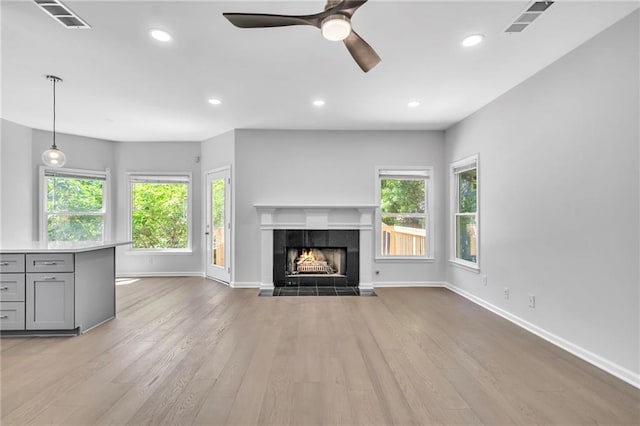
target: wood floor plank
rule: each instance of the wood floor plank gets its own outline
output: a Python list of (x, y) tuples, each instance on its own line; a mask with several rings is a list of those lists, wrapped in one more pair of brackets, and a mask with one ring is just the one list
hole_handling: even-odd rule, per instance
[(378, 297), (258, 297), (255, 289), (234, 289), (200, 277), (122, 278), (117, 287), (117, 318), (79, 337), (8, 339), (0, 340), (0, 420), (3, 425), (46, 424), (75, 425), (109, 424), (198, 425), (314, 425), (386, 425), (393, 424), (488, 425), (636, 425), (640, 424), (640, 391), (443, 288), (390, 288), (377, 290)]

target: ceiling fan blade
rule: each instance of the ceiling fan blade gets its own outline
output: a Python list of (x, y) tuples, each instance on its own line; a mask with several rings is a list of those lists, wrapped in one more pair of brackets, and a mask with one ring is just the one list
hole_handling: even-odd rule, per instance
[(352, 30), (348, 37), (344, 41), (347, 48), (356, 62), (364, 72), (367, 72), (377, 65), (381, 60), (380, 58), (371, 46), (360, 37), (356, 32)]
[(318, 26), (316, 15), (300, 16), (295, 16), (268, 14), (236, 13), (223, 13), (223, 16), (229, 20), (234, 26), (242, 28), (253, 28), (276, 27), (299, 25), (307, 25)]
[(338, 4), (332, 8), (332, 12), (340, 11), (346, 13), (351, 17), (356, 10), (367, 2), (367, 0), (345, 0)]

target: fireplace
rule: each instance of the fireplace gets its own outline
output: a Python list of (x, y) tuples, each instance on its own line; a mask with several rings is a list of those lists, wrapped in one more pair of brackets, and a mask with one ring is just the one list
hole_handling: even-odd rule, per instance
[[(280, 286), (282, 290), (287, 283), (306, 282), (310, 280), (324, 281), (331, 280), (337, 285), (352, 286), (344, 291), (356, 289), (360, 292), (373, 290), (372, 280), (373, 262), (373, 227), (376, 205), (358, 204), (345, 205), (335, 204), (255, 204), (260, 230), (260, 288), (265, 291), (273, 290), (275, 285)], [(346, 277), (312, 276), (321, 274), (287, 274), (287, 248), (307, 249), (314, 248), (341, 248), (346, 250), (345, 269), (339, 273)], [(325, 233), (326, 237), (320, 237), (319, 230)]]
[(359, 230), (288, 230), (273, 230), (273, 278), (275, 287), (290, 286), (348, 286), (357, 287), (359, 283)]

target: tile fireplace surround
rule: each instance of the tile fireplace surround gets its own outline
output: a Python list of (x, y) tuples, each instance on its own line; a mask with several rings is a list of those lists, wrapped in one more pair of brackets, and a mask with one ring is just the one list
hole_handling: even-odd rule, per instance
[(373, 227), (376, 205), (276, 205), (256, 204), (255, 207), (259, 216), (259, 221), (261, 232), (261, 290), (274, 290), (273, 272), (274, 245), (273, 230), (293, 230), (293, 229), (316, 230), (359, 230), (359, 290), (372, 290), (373, 246)]

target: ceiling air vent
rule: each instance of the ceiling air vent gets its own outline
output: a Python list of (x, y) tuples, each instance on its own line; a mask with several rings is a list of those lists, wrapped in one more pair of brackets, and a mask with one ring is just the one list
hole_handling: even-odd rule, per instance
[(516, 20), (504, 31), (507, 33), (518, 33), (523, 31), (554, 3), (554, 1), (535, 1), (528, 6), (525, 11), (518, 16)]
[(57, 0), (34, 0), (35, 3), (50, 16), (66, 28), (77, 29), (90, 29), (91, 27), (77, 15), (66, 6)]

